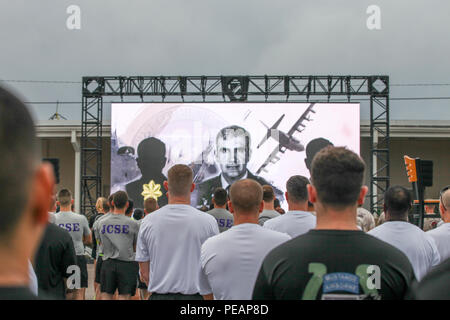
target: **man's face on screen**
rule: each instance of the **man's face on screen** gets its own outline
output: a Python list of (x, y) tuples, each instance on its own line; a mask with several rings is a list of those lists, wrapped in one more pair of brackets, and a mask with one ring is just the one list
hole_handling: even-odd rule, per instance
[(227, 177), (234, 179), (238, 178), (244, 175), (246, 171), (247, 159), (247, 145), (246, 138), (245, 134), (238, 132), (231, 132), (231, 133), (220, 136), (217, 141), (217, 160), (220, 166), (222, 173), (226, 179)]

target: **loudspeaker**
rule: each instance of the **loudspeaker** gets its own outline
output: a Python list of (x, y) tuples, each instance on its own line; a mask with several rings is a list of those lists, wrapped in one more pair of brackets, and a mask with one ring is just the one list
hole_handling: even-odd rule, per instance
[(422, 183), (424, 187), (431, 187), (433, 184), (433, 161), (431, 160), (420, 160), (420, 173), (419, 175), (421, 179)]

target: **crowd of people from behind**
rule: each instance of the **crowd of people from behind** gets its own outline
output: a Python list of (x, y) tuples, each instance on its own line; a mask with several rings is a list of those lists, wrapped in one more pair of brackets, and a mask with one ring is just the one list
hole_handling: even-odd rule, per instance
[(411, 194), (402, 186), (391, 186), (384, 195), (384, 217), (376, 221), (371, 213), (362, 207), (368, 190), (363, 184), (365, 164), (361, 157), (344, 147), (327, 146), (317, 153), (309, 164), (311, 179), (295, 174), (286, 183), (284, 197), (288, 206), (287, 213), (276, 204), (276, 193), (272, 187), (249, 177), (234, 182), (226, 188), (216, 187), (211, 199), (212, 209), (205, 212), (191, 206), (191, 195), (195, 189), (192, 168), (180, 163), (171, 167), (163, 184), (167, 203), (161, 206), (157, 199), (148, 198), (143, 201), (143, 209), (135, 208), (126, 191), (118, 191), (106, 198), (98, 198), (95, 213), (89, 220), (83, 215), (73, 212), (73, 196), (67, 188), (56, 192), (52, 168), (47, 164), (41, 163), (33, 121), (26, 107), (16, 96), (0, 87), (0, 142), (3, 152), (0, 162), (0, 181), (8, 186), (8, 192), (0, 193), (0, 260), (0, 299), (85, 299), (89, 280), (84, 246), (91, 245), (95, 268), (95, 299), (203, 300), (218, 299), (224, 300), (301, 299), (305, 300), (418, 299), (450, 299), (450, 187), (442, 188), (439, 198), (439, 211), (443, 222), (426, 232), (407, 221), (412, 205)]

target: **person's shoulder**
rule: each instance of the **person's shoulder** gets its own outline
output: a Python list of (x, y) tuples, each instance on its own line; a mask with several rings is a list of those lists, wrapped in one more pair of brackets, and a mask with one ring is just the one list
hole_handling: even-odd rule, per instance
[(271, 219), (266, 220), (263, 225), (266, 228), (271, 228), (279, 226), (286, 218), (284, 218), (284, 215), (280, 215), (280, 216), (275, 217)]
[(376, 236), (382, 233), (386, 230), (386, 222), (382, 224), (377, 226), (374, 228), (368, 231), (367, 234), (374, 236)]
[(285, 233), (270, 229), (262, 227), (262, 228), (257, 229), (267, 238), (271, 238), (274, 241), (278, 240), (281, 241), (287, 241), (291, 239), (291, 236)]
[(56, 225), (52, 223), (49, 223), (46, 228), (46, 232), (47, 232), (50, 234), (54, 234), (56, 238), (61, 239), (68, 239), (71, 241), (72, 238), (67, 230)]
[(432, 269), (419, 283), (415, 283), (411, 289), (412, 293), (414, 299), (425, 300), (450, 300), (450, 290), (448, 290), (448, 284), (450, 281), (450, 258), (449, 258)]
[(386, 260), (390, 260), (392, 261), (398, 259), (402, 260), (408, 264), (409, 264), (409, 260), (404, 252), (387, 242), (386, 242), (370, 233), (364, 233), (360, 236), (362, 236), (364, 240), (364, 244), (369, 251), (378, 252), (382, 252)]
[(127, 217), (128, 221), (127, 220), (128, 224), (129, 224), (137, 228), (139, 228), (140, 224), (139, 222), (131, 218)]
[(213, 215), (210, 214), (206, 212), (204, 212), (192, 207), (193, 210), (195, 210), (196, 217), (200, 220), (206, 221), (206, 222), (210, 223), (217, 224), (217, 222)]
[(227, 242), (229, 242), (229, 237), (232, 233), (228, 230), (223, 232), (216, 235), (212, 236), (205, 240), (203, 244), (202, 245), (202, 250), (207, 253), (207, 252), (211, 251), (212, 252), (216, 252), (221, 246), (226, 245)]
[(450, 237), (450, 224), (446, 224), (444, 223), (437, 227), (426, 232), (426, 234), (433, 236), (437, 235), (446, 234)]

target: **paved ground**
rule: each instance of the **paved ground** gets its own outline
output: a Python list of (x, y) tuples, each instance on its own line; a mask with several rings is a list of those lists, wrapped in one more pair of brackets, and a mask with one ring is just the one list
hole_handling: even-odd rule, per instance
[(95, 272), (94, 268), (94, 264), (87, 264), (88, 276), (88, 287), (86, 290), (85, 296), (86, 300), (93, 300), (95, 295), (94, 286)]

